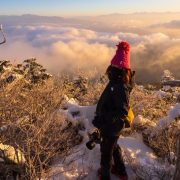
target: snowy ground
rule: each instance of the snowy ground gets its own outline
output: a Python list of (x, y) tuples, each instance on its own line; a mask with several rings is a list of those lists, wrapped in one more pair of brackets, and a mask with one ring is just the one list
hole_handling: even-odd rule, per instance
[[(98, 144), (92, 151), (87, 149), (85, 144), (88, 140), (88, 136), (87, 134), (93, 127), (91, 123), (94, 115), (95, 106), (80, 106), (71, 98), (66, 105), (67, 110), (60, 110), (60, 114), (61, 113), (68, 118), (71, 122), (76, 123), (83, 123), (85, 129), (79, 132), (84, 138), (82, 143), (74, 148), (72, 153), (66, 157), (63, 158), (54, 164), (48, 178), (55, 180), (73, 180), (77, 179), (90, 180), (97, 180), (97, 169), (99, 168), (100, 156), (100, 148)], [(164, 168), (170, 168), (168, 169), (175, 168), (165, 164), (159, 164), (156, 156), (154, 155), (152, 150), (143, 143), (141, 134), (134, 134), (127, 137), (120, 136), (118, 142), (123, 151), (124, 156), (126, 161), (126, 167), (128, 172), (129, 180), (137, 179), (133, 169), (132, 163), (141, 167), (141, 169), (146, 169), (151, 172), (154, 167), (160, 171)], [(169, 122), (172, 117), (172, 113), (180, 114), (180, 108), (178, 103), (174, 111), (172, 108), (167, 119), (165, 120)], [(159, 180), (154, 174), (154, 177), (145, 177), (146, 180), (150, 179)], [(117, 178), (111, 174), (112, 180), (116, 180)], [(162, 124), (163, 120), (155, 126)]]

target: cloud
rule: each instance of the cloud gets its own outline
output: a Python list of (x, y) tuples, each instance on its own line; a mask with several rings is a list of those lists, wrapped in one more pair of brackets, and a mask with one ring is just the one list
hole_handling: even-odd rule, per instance
[(176, 77), (180, 78), (180, 74), (178, 69), (179, 65), (180, 51), (180, 39), (171, 37), (163, 33), (156, 33), (141, 35), (137, 33), (127, 33), (119, 32), (115, 33), (107, 32), (100, 32), (87, 29), (74, 27), (70, 24), (62, 26), (62, 25), (56, 23), (48, 24), (37, 23), (37, 24), (10, 26), (6, 30), (8, 43), (0, 47), (1, 59), (7, 59), (14, 60), (17, 62), (21, 61), (30, 57), (36, 57), (38, 61), (47, 67), (51, 72), (72, 71), (77, 68), (90, 69), (96, 68), (102, 71), (106, 68), (115, 52), (115, 45), (121, 40), (129, 41), (131, 45), (131, 67), (137, 71), (137, 81), (142, 82), (158, 82), (164, 69), (170, 69), (174, 73)]
[[(161, 26), (168, 28), (172, 28), (179, 29), (180, 27), (180, 20), (175, 20), (171, 21), (167, 23), (161, 24)], [(157, 26), (158, 26), (158, 25), (157, 24)]]
[(98, 68), (103, 69), (106, 64), (106, 67), (108, 63), (110, 58), (111, 58), (113, 53), (113, 49), (106, 46), (107, 45), (97, 43), (93, 44), (90, 44), (84, 41), (71, 41), (67, 43), (65, 43), (61, 41), (58, 42), (53, 44), (50, 50), (49, 49), (49, 53), (53, 59), (55, 59), (59, 56), (59, 61), (56, 60), (55, 63), (56, 64), (54, 67), (54, 63), (52, 63), (51, 68), (52, 69), (57, 66), (59, 70), (63, 70), (65, 69), (68, 71), (72, 71), (76, 68), (89, 69)]
[(154, 34), (144, 38), (146, 40), (133, 47), (132, 52), (132, 62), (133, 66), (137, 71), (137, 79), (142, 81), (145, 82), (159, 82), (161, 76), (164, 69), (168, 69), (172, 71), (172, 73), (177, 77), (175, 78), (180, 78), (180, 74), (178, 68), (180, 64), (179, 62), (180, 56), (180, 39), (172, 39), (167, 36), (157, 33), (159, 34)]
[[(1, 47), (0, 51), (2, 59), (12, 59), (18, 62), (18, 59), (23, 60), (30, 57), (36, 57), (40, 63), (44, 65), (52, 72), (59, 72), (63, 70), (70, 71), (79, 68), (87, 69), (92, 68), (97, 68), (104, 67), (107, 63), (113, 54), (114, 50), (105, 44), (97, 42), (97, 33), (93, 31), (84, 29), (68, 28), (64, 27), (60, 28), (52, 26), (17, 26), (19, 27), (10, 28), (8, 38), (8, 43)], [(10, 30), (14, 28), (13, 32)]]

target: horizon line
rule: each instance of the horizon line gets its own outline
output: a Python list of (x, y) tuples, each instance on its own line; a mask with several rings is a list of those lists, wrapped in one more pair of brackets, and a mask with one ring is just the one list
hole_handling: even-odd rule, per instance
[(126, 15), (141, 14), (173, 14), (180, 13), (180, 11), (137, 11), (133, 12), (129, 12), (125, 13), (126, 12), (121, 13), (119, 12), (115, 12), (104, 14), (105, 13), (99, 14), (93, 14), (89, 15), (91, 14), (77, 15), (51, 15), (31, 13), (19, 14), (0, 14), (0, 16), (26, 16), (30, 15), (28, 16), (36, 16), (51, 17), (94, 17), (99, 16), (114, 15)]

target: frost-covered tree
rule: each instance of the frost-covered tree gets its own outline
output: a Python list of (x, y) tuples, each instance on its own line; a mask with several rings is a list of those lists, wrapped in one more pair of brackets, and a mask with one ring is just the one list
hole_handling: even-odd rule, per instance
[(84, 77), (80, 75), (76, 77), (72, 79), (71, 79), (68, 77), (67, 76), (64, 80), (64, 86), (68, 93), (66, 95), (70, 98), (74, 98), (79, 99), (79, 98), (87, 93), (88, 85), (88, 78)]
[(0, 61), (0, 83), (9, 84), (13, 83), (13, 81), (15, 85), (17, 81), (21, 79), (23, 79), (25, 83), (31, 85), (44, 83), (47, 80), (53, 76), (45, 71), (47, 70), (41, 65), (38, 62), (37, 63), (35, 58), (30, 58), (32, 59), (23, 60), (25, 61), (21, 64), (13, 65), (9, 62), (11, 61), (4, 60)]
[[(29, 82), (34, 83), (32, 84), (43, 82), (41, 81), (45, 80), (49, 79), (52, 75), (46, 72), (46, 68), (45, 70), (44, 67), (38, 63), (37, 63), (35, 58), (30, 59), (24, 60), (23, 64), (23, 68), (25, 77)], [(18, 64), (19, 68), (20, 69), (21, 69), (20, 64)]]

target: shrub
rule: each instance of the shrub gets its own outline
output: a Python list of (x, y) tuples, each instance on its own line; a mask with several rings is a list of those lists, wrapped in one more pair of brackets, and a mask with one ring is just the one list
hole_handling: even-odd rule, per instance
[[(5, 82), (3, 86), (0, 87), (0, 118), (1, 116), (0, 127), (6, 127), (1, 129), (0, 134), (0, 143), (6, 144), (20, 150), (24, 155), (26, 160), (22, 169), (17, 162), (14, 167), (21, 169), (21, 177), (24, 179), (34, 179), (38, 178), (40, 179), (48, 168), (54, 158), (59, 155), (66, 153), (74, 146), (80, 143), (82, 139), (78, 132), (78, 127), (69, 122), (66, 118), (61, 115), (59, 111), (60, 106), (66, 93), (61, 83), (57, 84), (53, 78), (35, 82), (33, 76), (24, 76), (21, 81), (15, 83), (10, 87), (11, 83)], [(0, 167), (8, 170), (6, 171), (0, 171), (5, 173), (4, 176), (7, 176), (12, 168), (7, 164)], [(28, 83), (31, 86), (27, 86)], [(35, 61), (30, 61), (30, 63)]]

